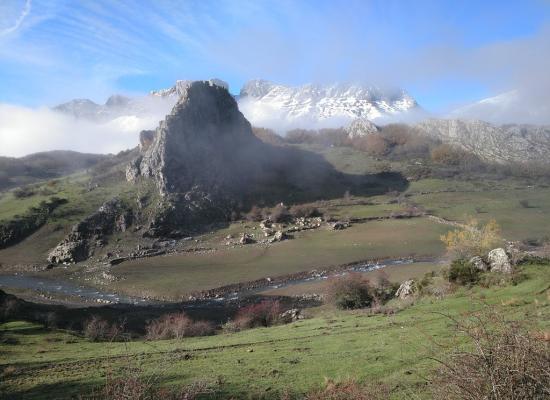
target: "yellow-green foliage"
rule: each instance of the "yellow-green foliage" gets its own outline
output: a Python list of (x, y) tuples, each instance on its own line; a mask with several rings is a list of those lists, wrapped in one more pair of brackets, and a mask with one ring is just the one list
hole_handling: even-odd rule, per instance
[(451, 231), (440, 237), (449, 252), (461, 258), (476, 256), (482, 256), (501, 243), (502, 239), (500, 235), (500, 228), (494, 219), (489, 220), (486, 224), (482, 225), (474, 218), (470, 218), (463, 228)]

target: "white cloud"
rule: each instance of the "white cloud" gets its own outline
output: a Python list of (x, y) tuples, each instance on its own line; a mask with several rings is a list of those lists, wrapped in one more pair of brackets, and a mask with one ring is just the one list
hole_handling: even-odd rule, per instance
[(17, 31), (25, 19), (29, 14), (31, 10), (32, 3), (31, 0), (26, 0), (22, 10), (11, 26), (8, 27), (1, 30), (0, 31), (0, 37), (2, 37)]
[(161, 117), (157, 116), (138, 117), (134, 116), (122, 116), (105, 123), (100, 123), (74, 118), (46, 108), (33, 109), (0, 103), (0, 155), (17, 157), (36, 152), (63, 149), (91, 153), (113, 153), (136, 146), (138, 142), (138, 132), (144, 129), (153, 129), (157, 124)]

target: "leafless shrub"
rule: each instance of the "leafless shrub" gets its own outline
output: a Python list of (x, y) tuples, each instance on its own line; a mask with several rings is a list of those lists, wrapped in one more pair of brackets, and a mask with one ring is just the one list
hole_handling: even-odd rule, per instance
[(80, 396), (80, 400), (160, 400), (194, 400), (204, 395), (211, 394), (214, 392), (211, 387), (207, 382), (196, 382), (190, 385), (175, 387), (161, 387), (162, 374), (158, 371), (148, 374), (145, 373), (138, 360), (135, 360), (130, 357), (127, 363), (120, 370), (116, 371), (110, 370), (107, 374), (105, 384), (91, 394), (86, 396)]
[(94, 315), (84, 323), (83, 330), (84, 336), (89, 340), (94, 342), (101, 341), (116, 341), (124, 339), (125, 327), (125, 322), (119, 323), (110, 323), (106, 320), (98, 316)]
[(238, 311), (233, 320), (229, 322), (224, 326), (224, 330), (230, 332), (234, 332), (246, 329), (263, 326), (264, 327), (272, 326), (280, 321), (280, 317), (282, 310), (279, 301), (265, 300), (257, 304), (253, 304), (242, 308)]
[(270, 220), (276, 223), (287, 222), (291, 219), (291, 215), (288, 208), (283, 204), (281, 203), (276, 206), (270, 211), (269, 216)]
[(533, 334), (525, 331), (518, 322), (508, 322), (502, 316), (503, 314), (493, 307), (464, 321), (455, 321), (458, 335), (457, 340), (467, 339), (465, 345), (457, 344), (448, 359), (439, 361), (441, 365), (431, 385), (435, 399), (469, 399), (473, 400), (484, 399), (496, 400), (515, 399), (548, 399), (550, 395), (550, 354), (548, 346), (549, 332)]
[(390, 390), (388, 386), (380, 383), (372, 384), (360, 384), (353, 380), (348, 380), (340, 382), (335, 382), (331, 380), (326, 380), (324, 388), (309, 392), (305, 397), (306, 400), (386, 400), (390, 398)]
[(255, 205), (254, 205), (246, 215), (246, 219), (250, 221), (254, 221), (256, 222), (260, 221), (265, 218), (264, 217), (264, 211), (259, 207)]
[(294, 205), (289, 210), (291, 215), (296, 218), (304, 217), (309, 218), (314, 217), (318, 217), (322, 216), (322, 214), (317, 207), (310, 205)]
[(166, 314), (157, 319), (150, 321), (146, 327), (146, 338), (149, 340), (176, 339), (180, 339), (184, 337), (197, 336), (204, 336), (213, 334), (215, 330), (213, 324), (207, 321), (194, 321), (183, 312), (179, 313)]

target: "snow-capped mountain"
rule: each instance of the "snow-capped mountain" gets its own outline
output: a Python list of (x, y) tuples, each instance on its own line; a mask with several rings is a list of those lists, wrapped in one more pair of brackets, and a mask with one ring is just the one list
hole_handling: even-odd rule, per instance
[[(403, 90), (385, 91), (375, 87), (348, 84), (320, 85), (309, 84), (297, 87), (292, 87), (275, 84), (264, 80), (252, 80), (245, 84), (236, 98), (238, 102), (240, 110), (253, 125), (274, 129), (280, 132), (294, 128), (312, 128), (345, 126), (357, 118), (372, 120), (392, 116), (403, 115), (414, 109), (418, 109), (416, 101)], [(101, 105), (86, 99), (77, 99), (57, 106), (53, 109), (76, 117), (102, 122), (125, 116), (130, 116), (138, 118), (156, 116), (162, 119), (171, 109), (191, 81), (181, 80), (170, 88), (153, 91), (145, 96), (130, 98), (118, 95), (110, 97), (105, 104)], [(210, 79), (210, 84), (228, 88), (228, 84), (218, 79)]]
[(389, 91), (384, 91), (376, 87), (347, 84), (319, 85), (310, 84), (294, 87), (276, 84), (263, 80), (252, 80), (245, 84), (238, 97), (239, 107), (242, 112), (253, 125), (271, 128), (281, 131), (286, 129), (298, 127), (305, 128), (329, 127), (343, 126), (358, 118), (373, 120), (405, 113), (418, 107), (416, 101), (403, 90)]
[(148, 118), (154, 116), (158, 116), (160, 120), (168, 113), (175, 103), (176, 100), (168, 97), (143, 96), (131, 98), (119, 95), (113, 95), (103, 104), (98, 104), (88, 99), (75, 99), (65, 103), (56, 106), (52, 109), (77, 118), (90, 120), (96, 122), (107, 122), (122, 117)]

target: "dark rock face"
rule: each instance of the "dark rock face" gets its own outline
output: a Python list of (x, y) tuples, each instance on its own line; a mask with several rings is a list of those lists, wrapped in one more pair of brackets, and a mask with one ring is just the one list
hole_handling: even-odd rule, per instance
[(93, 254), (95, 248), (102, 245), (105, 236), (117, 231), (121, 232), (125, 231), (132, 222), (132, 213), (119, 199), (114, 199), (105, 203), (93, 214), (89, 216), (74, 226), (71, 231), (50, 253), (47, 260), (52, 263), (65, 263), (69, 264), (85, 260)]
[(207, 81), (187, 82), (182, 91), (182, 96), (171, 112), (155, 131), (143, 131), (140, 136), (140, 156), (128, 165), (126, 172), (127, 180), (134, 181), (140, 176), (153, 179), (161, 195), (162, 201), (157, 208), (157, 212), (150, 222), (148, 236), (176, 236), (192, 230), (192, 226), (228, 218), (234, 203), (253, 188), (256, 178), (261, 172), (261, 154), (265, 146), (253, 133), (250, 125), (238, 109), (237, 103), (226, 88)]
[(253, 169), (259, 159), (257, 152), (263, 145), (253, 134), (250, 124), (239, 111), (236, 102), (226, 89), (206, 81), (189, 82), (183, 91), (182, 96), (171, 112), (153, 134), (149, 131), (143, 132), (140, 136), (142, 156), (131, 165), (133, 172), (130, 177), (139, 175), (153, 178), (162, 194), (185, 193), (198, 186), (207, 191), (237, 192), (251, 184), (250, 179), (254, 173)]

